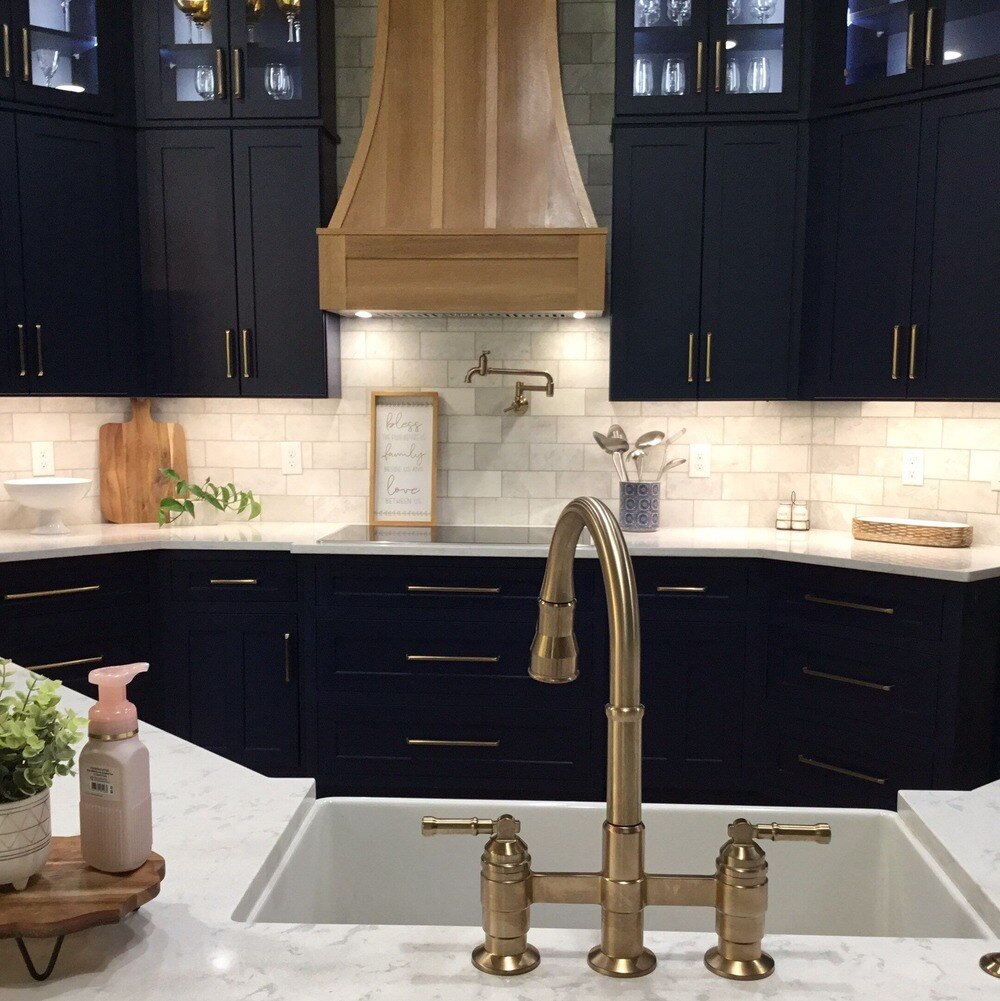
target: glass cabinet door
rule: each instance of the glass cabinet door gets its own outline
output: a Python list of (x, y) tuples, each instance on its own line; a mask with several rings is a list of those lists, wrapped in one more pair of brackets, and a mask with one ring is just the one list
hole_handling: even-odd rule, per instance
[(317, 74), (317, 0), (231, 0), (232, 79), (233, 83), (233, 114), (237, 117), (297, 117), (318, 115)]
[(1000, 74), (1000, 0), (931, 0), (928, 4), (926, 35), (923, 52), (925, 85), (945, 84)]
[(802, 0), (712, 0), (711, 49), (709, 84), (709, 109), (745, 112), (794, 109), (798, 105), (800, 30), (800, 8)]
[(125, 16), (117, 5), (99, 0), (15, 0), (9, 40), (15, 95), (19, 100), (73, 109), (99, 111), (110, 110), (112, 100), (110, 76), (111, 61), (110, 38), (118, 35), (122, 26), (113, 24), (114, 19)]
[(705, 110), (708, 84), (708, 0), (618, 0), (618, 28), (617, 103), (619, 113), (654, 114)]
[(220, 118), (230, 116), (230, 77), (228, 11), (226, 0), (143, 0), (142, 17), (145, 107), (149, 118)]

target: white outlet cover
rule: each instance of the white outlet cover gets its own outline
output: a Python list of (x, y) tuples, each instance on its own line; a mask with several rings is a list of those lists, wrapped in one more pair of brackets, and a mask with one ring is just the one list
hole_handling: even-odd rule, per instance
[(55, 476), (54, 447), (53, 442), (32, 442), (31, 446), (32, 464), (32, 475), (37, 476)]
[(920, 486), (924, 484), (924, 452), (920, 449), (908, 449), (903, 452), (901, 480), (903, 485), (909, 485)]
[(709, 478), (711, 474), (711, 444), (691, 444), (689, 454), (689, 478)]
[(282, 442), (279, 447), (280, 451), (282, 473), (286, 475), (300, 475), (303, 471), (301, 442)]

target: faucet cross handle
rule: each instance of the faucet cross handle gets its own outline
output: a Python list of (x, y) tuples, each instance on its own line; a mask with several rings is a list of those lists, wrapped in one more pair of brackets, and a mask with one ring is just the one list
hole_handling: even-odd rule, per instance
[(512, 840), (520, 831), (520, 822), (510, 815), (506, 814), (495, 820), (483, 820), (477, 817), (469, 818), (437, 818), (429, 815), (422, 818), (421, 831), (423, 836), (427, 837), (441, 835), (469, 835), (473, 836), (486, 835), (496, 836), (502, 840)]
[(745, 824), (753, 829), (752, 837), (758, 840), (785, 841), (803, 841), (821, 844), (830, 844), (832, 836), (830, 824), (822, 823), (810, 825), (779, 824), (775, 823), (756, 825), (751, 825), (744, 821), (738, 821), (729, 827), (730, 836), (735, 838), (734, 830), (738, 824)]

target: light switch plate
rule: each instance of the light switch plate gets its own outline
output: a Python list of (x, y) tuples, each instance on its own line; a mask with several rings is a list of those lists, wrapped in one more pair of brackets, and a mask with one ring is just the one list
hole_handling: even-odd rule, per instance
[(299, 475), (303, 473), (301, 443), (297, 442), (281, 442), (280, 447), (281, 465), (282, 473), (286, 475)]
[(920, 449), (908, 449), (903, 451), (901, 484), (919, 486), (924, 485), (924, 452)]
[(689, 478), (709, 478), (711, 474), (711, 444), (691, 444), (689, 455)]
[(54, 447), (53, 442), (32, 442), (31, 448), (32, 460), (32, 475), (37, 476), (55, 476)]

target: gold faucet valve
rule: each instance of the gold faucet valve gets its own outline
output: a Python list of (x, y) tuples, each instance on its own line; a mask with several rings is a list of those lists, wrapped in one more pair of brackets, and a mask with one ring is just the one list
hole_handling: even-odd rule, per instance
[[(759, 840), (786, 841), (805, 841), (828, 845), (831, 841), (832, 835), (830, 826), (824, 823), (809, 825), (790, 825), (773, 823), (760, 825), (751, 825), (744, 821), (735, 823), (744, 823), (753, 830), (752, 838)], [(735, 824), (729, 826), (729, 835), (733, 837)]]
[(496, 820), (482, 820), (478, 818), (437, 818), (429, 815), (422, 818), (421, 833), (426, 837), (441, 835), (498, 835), (502, 829), (506, 832), (512, 823), (511, 836), (519, 833), (521, 823), (507, 814)]

